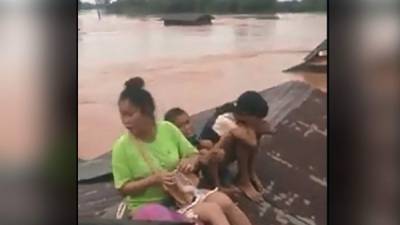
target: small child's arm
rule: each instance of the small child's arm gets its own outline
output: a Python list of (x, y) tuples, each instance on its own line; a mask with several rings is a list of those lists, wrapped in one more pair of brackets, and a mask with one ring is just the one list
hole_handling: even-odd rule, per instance
[(232, 141), (234, 137), (232, 133), (230, 132), (228, 132), (228, 133), (220, 137), (219, 141), (214, 145), (214, 148), (224, 148), (224, 146), (228, 146), (226, 145)]
[(199, 147), (202, 149), (209, 149), (213, 148), (213, 147), (214, 143), (213, 145), (212, 141), (208, 140), (199, 140)]
[(272, 135), (276, 134), (276, 129), (272, 127), (270, 123), (266, 121), (262, 121), (264, 122), (260, 123), (258, 127), (256, 127), (256, 132), (261, 135)]

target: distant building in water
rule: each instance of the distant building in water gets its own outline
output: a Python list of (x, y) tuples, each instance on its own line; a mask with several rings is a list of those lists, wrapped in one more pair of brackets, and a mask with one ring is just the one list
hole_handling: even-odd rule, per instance
[(326, 39), (321, 43), (314, 49), (304, 58), (304, 62), (300, 64), (290, 68), (286, 70), (283, 71), (286, 72), (297, 72), (302, 71), (309, 72), (326, 73), (327, 69), (327, 41)]
[(212, 24), (212, 20), (215, 19), (212, 15), (206, 14), (186, 13), (182, 13), (180, 14), (168, 14), (161, 18), (164, 22), (165, 27), (166, 26), (177, 25), (185, 26), (204, 25), (210, 25)]
[(319, 63), (325, 61), (326, 61), (327, 55), (327, 41), (326, 39), (320, 44), (304, 58), (304, 61), (312, 63)]

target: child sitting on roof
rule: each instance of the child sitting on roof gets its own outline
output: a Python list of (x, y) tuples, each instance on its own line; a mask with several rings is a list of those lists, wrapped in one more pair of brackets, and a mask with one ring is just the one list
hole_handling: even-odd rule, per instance
[[(226, 168), (233, 162), (237, 161), (238, 165), (238, 173), (236, 179), (236, 186), (248, 197), (253, 201), (260, 202), (263, 200), (262, 195), (264, 188), (255, 171), (255, 161), (261, 136), (265, 134), (271, 134), (275, 132), (264, 119), (267, 116), (269, 108), (267, 103), (261, 95), (253, 91), (248, 91), (239, 96), (236, 103), (228, 103), (217, 109), (215, 114), (206, 124), (200, 136), (201, 140), (209, 140), (213, 142), (215, 147), (224, 149), (225, 153), (224, 159), (219, 168)], [(211, 174), (215, 185), (220, 185), (220, 173), (216, 172)]]

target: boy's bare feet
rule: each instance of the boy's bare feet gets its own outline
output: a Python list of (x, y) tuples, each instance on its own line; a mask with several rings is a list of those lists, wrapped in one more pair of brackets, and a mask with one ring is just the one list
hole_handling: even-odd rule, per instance
[(231, 194), (233, 195), (241, 193), (241, 190), (237, 187), (233, 185), (228, 185), (230, 186), (218, 187), (218, 188), (220, 191), (226, 194), (231, 195)]
[(254, 173), (251, 177), (251, 181), (254, 186), (256, 190), (262, 194), (266, 192), (264, 191), (266, 190), (258, 176), (255, 174)]
[(251, 200), (257, 203), (263, 201), (263, 197), (261, 193), (256, 190), (253, 185), (249, 182), (241, 184), (239, 182), (237, 185), (238, 187), (245, 195), (247, 197)]

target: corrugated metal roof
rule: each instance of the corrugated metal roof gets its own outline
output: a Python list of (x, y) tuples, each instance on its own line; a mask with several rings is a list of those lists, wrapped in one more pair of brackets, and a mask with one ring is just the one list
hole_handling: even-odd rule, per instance
[(87, 181), (104, 176), (110, 175), (111, 173), (111, 152), (104, 154), (92, 160), (78, 160), (78, 182), (82, 182)]

